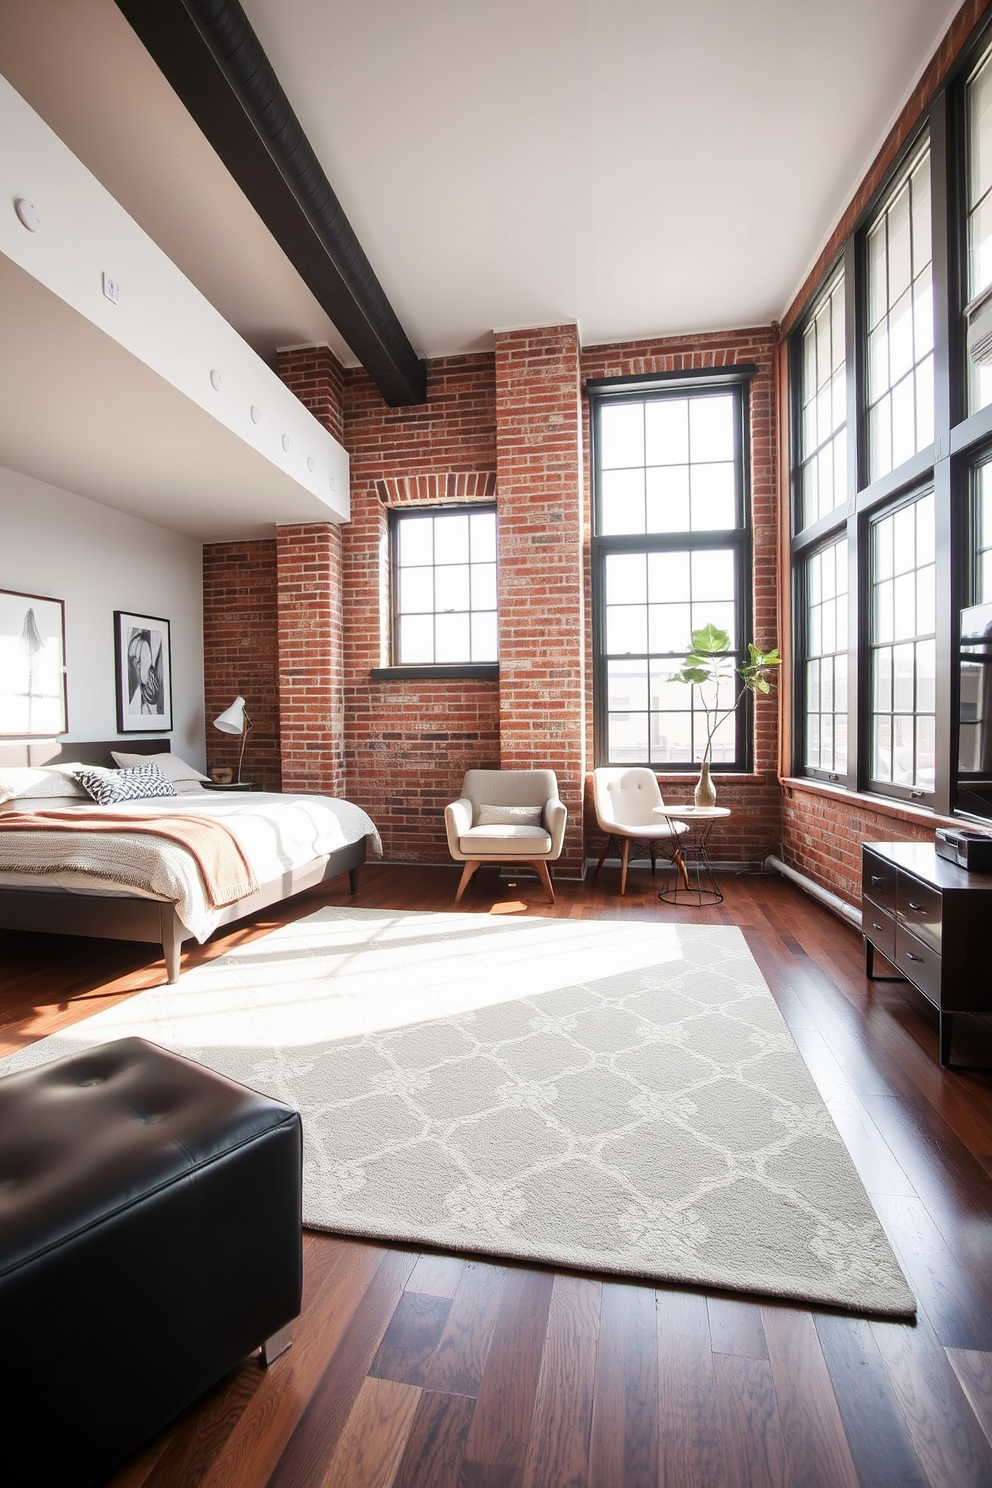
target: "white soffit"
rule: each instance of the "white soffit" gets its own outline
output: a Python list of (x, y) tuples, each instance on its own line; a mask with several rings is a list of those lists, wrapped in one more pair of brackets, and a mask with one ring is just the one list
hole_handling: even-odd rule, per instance
[[(0, 301), (4, 328), (4, 384), (0, 405), (0, 463), (190, 536), (215, 539), (254, 535), (279, 523), (348, 520), (349, 472), (347, 453), (12, 88), (0, 77), (0, 135), (6, 143), (0, 163)], [(36, 232), (23, 225), (16, 202), (31, 202), (40, 221)], [(106, 294), (108, 277), (117, 286), (117, 303)]]

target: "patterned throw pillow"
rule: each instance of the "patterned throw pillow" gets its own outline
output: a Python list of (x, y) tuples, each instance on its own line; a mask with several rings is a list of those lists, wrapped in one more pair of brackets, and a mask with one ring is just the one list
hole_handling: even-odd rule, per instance
[(209, 780), (208, 776), (197, 770), (179, 757), (169, 752), (144, 755), (112, 750), (111, 755), (117, 765), (123, 767), (136, 767), (147, 764), (157, 764), (164, 774), (175, 786), (177, 794), (201, 794), (203, 789), (201, 782)]
[(175, 797), (177, 793), (175, 787), (156, 764), (145, 764), (140, 766), (115, 770), (93, 766), (81, 766), (75, 772), (75, 777), (91, 797), (100, 804), (113, 804), (130, 800), (160, 797)]
[(542, 825), (543, 811), (540, 806), (500, 806), (479, 804), (477, 826), (488, 826), (501, 825), (538, 827)]

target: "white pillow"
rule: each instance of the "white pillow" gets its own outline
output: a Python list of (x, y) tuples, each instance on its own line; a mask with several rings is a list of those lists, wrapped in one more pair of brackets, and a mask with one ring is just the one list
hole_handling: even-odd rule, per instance
[(111, 755), (118, 766), (131, 767), (154, 763), (173, 784), (177, 794), (201, 793), (203, 788), (200, 782), (210, 779), (173, 753), (161, 753), (149, 755), (143, 755), (112, 750)]
[(23, 797), (27, 799), (70, 796), (85, 797), (87, 793), (69, 771), (75, 767), (58, 766), (54, 767), (0, 767), (0, 803)]
[(543, 817), (543, 808), (539, 806), (498, 806), (480, 803), (478, 810), (477, 826), (505, 825), (538, 827), (542, 825)]
[(131, 800), (166, 797), (174, 797), (178, 794), (173, 784), (154, 763), (145, 763), (140, 766), (113, 770), (94, 766), (78, 766), (76, 777), (91, 798), (104, 805)]

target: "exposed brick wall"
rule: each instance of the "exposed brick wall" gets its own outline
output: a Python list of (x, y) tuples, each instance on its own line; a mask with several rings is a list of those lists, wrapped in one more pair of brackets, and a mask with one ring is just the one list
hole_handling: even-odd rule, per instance
[(500, 743), (503, 768), (553, 768), (569, 817), (560, 867), (565, 873), (581, 874), (584, 855), (585, 689), (586, 631), (583, 572), (584, 537), (579, 352), (576, 326), (561, 326), (496, 334), (497, 457), (500, 657)]
[(277, 353), (276, 369), (280, 377), (299, 399), (338, 441), (343, 444), (343, 368), (327, 345), (301, 347), (282, 350)]
[[(581, 352), (582, 379), (652, 374), (753, 364), (759, 369), (750, 386), (750, 418), (751, 514), (753, 541), (754, 641), (765, 650), (777, 644), (786, 654), (789, 640), (778, 634), (777, 432), (776, 425), (777, 328), (773, 326), (685, 337), (587, 347)], [(715, 861), (753, 862), (776, 850), (781, 831), (781, 793), (778, 782), (778, 702), (775, 696), (755, 700), (754, 773), (749, 775), (715, 774), (718, 804), (730, 807), (734, 815), (715, 829), (709, 846)], [(666, 774), (659, 776), (665, 799), (674, 802), (690, 798), (696, 775)], [(585, 484), (588, 504), (591, 484), (588, 400), (585, 400)], [(590, 659), (586, 706), (589, 759), (593, 758), (592, 733), (593, 707)], [(589, 850), (598, 856), (602, 842), (590, 807)]]
[(276, 537), (278, 604), (278, 662), (283, 789), (289, 791), (337, 796), (346, 794), (344, 757), (342, 586), (342, 529), (333, 523), (279, 526)]
[(388, 506), (456, 499), (493, 499), (495, 460), (495, 392), (492, 354), (437, 359), (428, 366), (428, 404), (409, 408), (390, 409), (365, 373), (357, 368), (345, 373), (345, 443), (351, 458), (352, 518), (343, 530), (345, 763), (349, 797), (368, 809), (381, 830), (387, 858), (431, 862), (449, 862), (443, 820), (444, 806), (457, 796), (466, 768), (500, 764), (498, 685), (495, 681), (372, 681), (370, 670), (389, 663), (387, 538)]
[(843, 791), (810, 781), (794, 779), (784, 781), (782, 858), (787, 864), (852, 904), (860, 905), (861, 885), (861, 848), (862, 842), (933, 841), (936, 826), (951, 824), (948, 818), (938, 817), (899, 802), (861, 795), (853, 797)]
[(205, 545), (203, 555), (204, 589), (204, 642), (207, 767), (236, 766), (241, 740), (210, 727), (212, 720), (230, 705), (238, 694), (243, 695), (253, 725), (245, 745), (244, 777), (258, 781), (268, 789), (279, 790), (281, 783), (279, 730), (277, 582), (274, 540)]

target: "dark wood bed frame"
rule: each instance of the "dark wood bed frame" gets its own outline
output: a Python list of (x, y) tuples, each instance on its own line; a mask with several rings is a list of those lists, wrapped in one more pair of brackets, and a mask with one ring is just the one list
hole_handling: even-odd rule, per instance
[[(0, 929), (86, 936), (161, 944), (169, 983), (178, 981), (182, 944), (194, 938), (171, 903), (140, 897), (111, 897), (83, 892), (0, 887)], [(359, 867), (367, 860), (365, 837), (260, 886), (256, 893), (222, 910), (218, 928), (348, 871), (351, 893), (357, 892)], [(133, 739), (63, 745), (65, 757), (84, 763), (113, 766), (110, 750), (152, 754), (171, 752), (169, 739)]]

